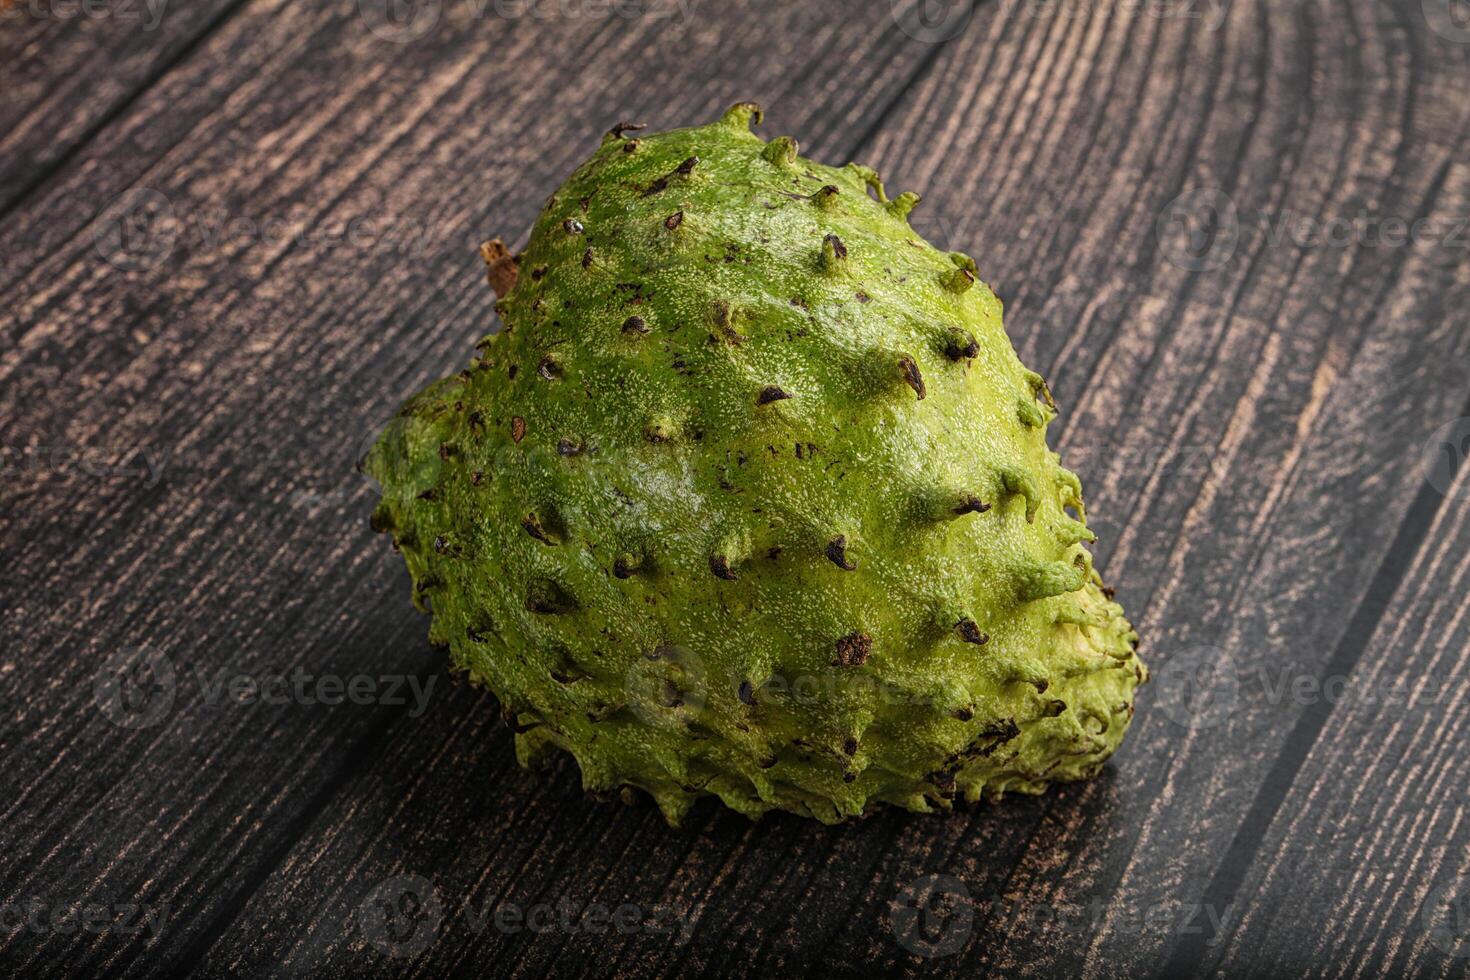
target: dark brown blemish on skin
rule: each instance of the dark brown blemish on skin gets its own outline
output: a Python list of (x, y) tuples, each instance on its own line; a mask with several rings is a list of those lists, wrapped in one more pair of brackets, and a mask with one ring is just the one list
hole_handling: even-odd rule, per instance
[(977, 497), (972, 495), (968, 497), (958, 506), (954, 508), (953, 513), (960, 516), (973, 513), (977, 514), (984, 513), (990, 509), (990, 505), (983, 502)]
[(947, 357), (954, 362), (963, 359), (971, 359), (978, 355), (979, 347), (978, 343), (972, 334), (958, 328), (954, 328), (948, 333), (944, 350)]
[(847, 542), (845, 536), (838, 536), (826, 545), (826, 557), (844, 571), (856, 570), (857, 565), (849, 561), (846, 554)]
[(575, 219), (568, 219), (563, 222), (563, 227), (569, 234), (576, 235), (582, 234), (585, 229), (581, 222)]
[(855, 632), (843, 637), (836, 641), (836, 650), (837, 658), (834, 663), (841, 666), (859, 666), (865, 663), (870, 656), (873, 640), (867, 633)]
[(966, 754), (977, 754), (983, 757), (991, 754), (1000, 746), (1012, 740), (1021, 734), (1020, 729), (1014, 718), (1008, 718), (1001, 722), (996, 723), (977, 734), (976, 739), (995, 739), (989, 745), (982, 747), (973, 747)]
[(668, 188), (671, 178), (676, 175), (688, 176), (692, 172), (699, 162), (699, 157), (691, 157), (684, 161), (668, 176), (657, 179), (644, 193), (644, 197), (653, 196), (662, 192)]
[(624, 334), (636, 333), (639, 334), (646, 334), (650, 332), (649, 328), (644, 318), (635, 315), (628, 318), (623, 324), (621, 329)]
[(898, 362), (904, 380), (914, 391), (918, 400), (923, 400), (926, 396), (927, 392), (925, 384), (916, 362), (911, 357), (903, 356)]
[(526, 424), (525, 419), (519, 416), (514, 416), (511, 421), (511, 434), (514, 443), (519, 444), (524, 436), (526, 429)]
[(748, 706), (755, 706), (757, 703), (753, 693), (753, 686), (749, 680), (745, 680), (740, 683), (738, 693), (739, 699)]
[(973, 620), (964, 619), (959, 621), (956, 627), (961, 637), (965, 642), (977, 645), (985, 645), (989, 640), (989, 635), (981, 631)]
[(539, 362), (537, 370), (541, 377), (549, 381), (559, 380), (563, 373), (561, 366), (553, 355), (547, 354)]
[(731, 569), (728, 557), (724, 555), (717, 554), (709, 556), (709, 565), (713, 574), (722, 580), (733, 581), (737, 580), (737, 574)]
[(554, 541), (547, 533), (539, 518), (534, 512), (522, 518), (521, 525), (528, 535), (546, 545), (555, 545)]
[(588, 269), (592, 265), (594, 256), (593, 249), (589, 247), (584, 253), (582, 259), (582, 269)]
[(666, 218), (663, 225), (670, 231), (676, 230), (683, 224), (685, 213), (681, 210)]
[(757, 405), (762, 406), (775, 402), (791, 398), (791, 395), (778, 386), (772, 385), (767, 385), (762, 388), (757, 399)]
[(858, 745), (857, 739), (853, 737), (849, 737), (843, 742), (842, 749), (843, 753), (849, 756), (855, 755)]

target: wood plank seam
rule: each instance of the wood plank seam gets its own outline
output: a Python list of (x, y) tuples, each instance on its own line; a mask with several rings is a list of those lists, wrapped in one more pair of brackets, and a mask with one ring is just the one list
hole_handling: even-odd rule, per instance
[[(1231, 905), (1303, 763), (1311, 751), (1336, 706), (1334, 700), (1325, 698), (1307, 703), (1266, 776), (1197, 908), (1225, 909)], [(1417, 494), (1337, 646), (1324, 668), (1324, 677), (1349, 676), (1378, 631), (1392, 601), (1428, 540), (1429, 532), (1449, 497), (1425, 480)], [(1164, 974), (1182, 975), (1200, 964), (1213, 937), (1211, 922), (1201, 912), (1189, 923), (1195, 927), (1181, 936)], [(1460, 414), (1470, 417), (1470, 399)]]
[(0, 204), (0, 222), (5, 220), (53, 177), (67, 168), (82, 150), (91, 144), (97, 136), (120, 119), (147, 93), (162, 79), (196, 52), (212, 36), (246, 5), (249, 0), (232, 0), (229, 4), (219, 12), (207, 23), (172, 56), (156, 68), (132, 91), (96, 119), (72, 145), (24, 183), (11, 199)]

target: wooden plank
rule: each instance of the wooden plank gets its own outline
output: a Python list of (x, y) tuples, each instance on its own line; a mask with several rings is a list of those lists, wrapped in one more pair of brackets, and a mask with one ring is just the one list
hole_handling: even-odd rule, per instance
[(63, 0), (15, 0), (0, 6), (0, 88), (7, 97), (0, 101), (0, 216), (6, 213), (100, 130), (120, 115), (136, 98), (230, 16), (240, 5), (239, 0), (216, 0), (176, 5), (163, 0), (102, 0), (84, 5)]
[[(817, 150), (841, 154), (844, 140), (898, 92), (934, 49), (888, 29), (851, 30), (857, 20), (833, 3), (778, 10), (754, 21), (740, 10), (705, 11), (681, 27), (662, 18), (584, 18), (555, 24), (448, 16), (421, 42), (396, 46), (366, 31), (354, 12), (283, 3), (244, 8), (15, 213), (2, 234), (22, 250), (0, 319), (0, 441), (29, 449), (0, 488), (14, 567), (32, 569), (25, 582), (6, 580), (6, 627), (27, 640), (0, 674), (9, 845), (0, 857), (0, 903), (143, 904), (173, 912), (161, 933), (0, 934), (0, 960), (24, 970), (183, 970), (199, 959), (327, 801), (380, 759), (370, 749), (413, 705), (230, 705), (207, 690), (221, 676), (290, 674), (435, 677), (440, 658), (426, 649), (424, 622), (407, 607), (400, 563), (364, 526), (371, 488), (349, 470), (362, 436), (408, 392), (459, 364), (493, 319), (474, 246), (489, 234), (525, 229), (547, 193), (613, 121), (640, 114), (667, 126), (711, 118), (738, 96), (763, 98)], [(171, 707), (153, 727), (118, 727), (94, 703), (93, 677), (110, 656), (131, 647), (159, 652), (176, 671)], [(163, 196), (176, 232), (120, 254), (98, 248), (109, 200), (143, 189)], [(156, 485), (112, 469), (99, 478), (52, 450), (142, 446), (165, 458)], [(342, 246), (330, 233), (356, 219), (401, 236)], [(494, 714), (459, 690), (446, 702), (485, 726)], [(122, 184), (95, 181), (115, 157), (124, 158)], [(279, 241), (264, 229), (273, 220), (298, 228)], [(485, 764), (514, 765), (500, 744)], [(845, 85), (832, 86), (831, 64), (844, 65)], [(219, 219), (250, 219), (221, 235)], [(442, 789), (463, 795), (459, 776)]]
[(1274, 697), (1297, 700), (1325, 716), (1322, 729), (1239, 886), (1238, 930), (1208, 951), (1207, 967), (1230, 976), (1266, 972), (1284, 963), (1351, 962), (1359, 973), (1404, 976), (1465, 976), (1470, 970), (1470, 837), (1465, 790), (1470, 784), (1470, 762), (1464, 751), (1470, 690), (1470, 604), (1470, 466), (1465, 466), (1464, 439), (1470, 432), (1470, 417), (1462, 417), (1447, 441), (1459, 463), (1459, 479), (1424, 485), (1422, 509), (1447, 492), (1397, 594), (1386, 598), (1379, 628), (1362, 641), (1367, 652), (1352, 673), (1300, 679), (1282, 672), (1256, 683)]
[[(1463, 121), (1447, 103), (1454, 51), (1419, 51), (1411, 73), (1405, 46), (1428, 46), (1421, 27), (1379, 20), (1362, 4), (1339, 33), (1323, 32), (1324, 8), (1300, 15), (1235, 5), (1220, 53), (1198, 23), (1150, 16), (1142, 7), (1065, 19), (1010, 8), (954, 43), (878, 134), (873, 163), (927, 195), (916, 222), (958, 248), (976, 233), (982, 269), (1010, 301), (1010, 324), (1027, 358), (1050, 372), (1069, 415), (1062, 441), (1078, 455), (1105, 533), (1104, 563), (1151, 632), (1157, 664), (1189, 646), (1218, 641), (1236, 659), (1278, 654), (1250, 644), (1282, 623), (1276, 643), (1319, 667), (1343, 618), (1373, 578), (1414, 493), (1414, 476), (1395, 467), (1394, 446), (1426, 436), (1433, 420), (1463, 402), (1463, 332), (1439, 329), (1455, 257), (1433, 249), (1316, 251), (1246, 242), (1224, 268), (1205, 275), (1170, 266), (1154, 225), (1170, 200), (1214, 171), (1242, 205), (1331, 216), (1376, 199), (1386, 213), (1429, 206), (1454, 212), (1461, 189), (1446, 177)], [(942, 822), (882, 815), (853, 828), (813, 828), (777, 818), (755, 829), (716, 813), (683, 837), (667, 839), (654, 817), (574, 810), (571, 792), (546, 814), (542, 784), (516, 788), (491, 814), (439, 794), (407, 730), (391, 734), (372, 787), (333, 807), (206, 962), (217, 970), (260, 968), (285, 947), (294, 967), (342, 974), (379, 965), (427, 971), (509, 965), (514, 974), (567, 973), (602, 952), (609, 972), (751, 971), (868, 967), (970, 974), (978, 965), (1022, 972), (1139, 972), (1165, 963), (1177, 937), (1125, 931), (1127, 909), (1197, 901), (1212, 881), (1211, 846), (1225, 851), (1280, 747), (1268, 713), (1250, 704), (1223, 735), (1240, 747), (1227, 773), (1156, 705), (1108, 776), (1084, 786)], [(540, 902), (675, 904), (700, 922), (685, 948), (664, 937), (476, 932), (466, 912), (492, 896), (523, 909)], [(928, 961), (897, 942), (889, 915), (906, 886), (931, 874), (952, 875), (980, 906), (962, 954)], [(409, 964), (385, 955), (361, 924), (383, 882), (407, 875), (428, 880), (445, 906), (433, 943)], [(460, 749), (458, 738), (434, 771), (481, 767), (502, 742)], [(1355, 528), (1355, 555), (1336, 558), (1335, 521)], [(1097, 936), (1088, 916), (1095, 898), (1120, 919)], [(1143, 448), (1163, 463), (1141, 466), (1122, 453)], [(1208, 466), (1187, 455), (1194, 445), (1209, 448)], [(1311, 591), (1293, 582), (1325, 568)], [(938, 179), (962, 160), (961, 180)], [(1413, 160), (1409, 143), (1433, 152)]]
[[(1243, 932), (1267, 945), (1206, 946), (1207, 965), (1303, 967), (1305, 954), (1271, 924), (1371, 929), (1371, 955), (1414, 970), (1441, 966), (1420, 944), (1392, 947), (1424, 889), (1384, 889), (1388, 907), (1343, 904), (1324, 920), (1274, 861), (1302, 854), (1334, 811), (1309, 786), (1352, 760), (1327, 751), (1341, 725), (1359, 736), (1382, 727), (1245, 696), (1211, 728), (1190, 728), (1162, 669), (1213, 646), (1242, 670), (1371, 670), (1349, 632), (1359, 622), (1458, 622), (1406, 568), (1423, 540), (1457, 531), (1445, 507), (1423, 499), (1402, 451), (1466, 408), (1463, 258), (1445, 247), (1312, 249), (1248, 241), (1220, 268), (1190, 272), (1156, 221), (1180, 192), (1218, 182), (1242, 208), (1312, 215), (1467, 213), (1463, 105), (1453, 87), (1468, 55), (1415, 20), (1418, 5), (1233, 4), (1218, 28), (1137, 5), (985, 8), (965, 35), (927, 47), (833, 1), (770, 15), (708, 10), (673, 40), (662, 25), (446, 23), (421, 43), (388, 47), (346, 14), (286, 4), (244, 11), (85, 148), (0, 233), (18, 308), (0, 313), (0, 443), (147, 446), (172, 453), (156, 487), (115, 472), (99, 480), (55, 457), (0, 485), (0, 527), (29, 576), (5, 580), (7, 632), (27, 637), (0, 675), (11, 847), (0, 853), (0, 901), (169, 905), (161, 935), (0, 935), (0, 960), (21, 967), (322, 972), (670, 973), (853, 970), (1136, 973), (1192, 963), (1194, 939), (1129, 921), (1142, 911), (1267, 890)], [(1009, 304), (1008, 323), (1027, 361), (1047, 371), (1066, 410), (1059, 434), (1105, 535), (1099, 559), (1142, 624), (1159, 679), (1119, 760), (1096, 782), (939, 821), (885, 813), (853, 827), (820, 828), (782, 817), (756, 825), (706, 807), (685, 834), (670, 834), (653, 813), (583, 803), (570, 764), (542, 777), (519, 774), (489, 700), (440, 676), (396, 563), (360, 526), (368, 489), (348, 475), (343, 419), (381, 418), (405, 391), (454, 367), (490, 318), (471, 247), (484, 234), (524, 228), (542, 197), (585, 148), (568, 137), (634, 114), (664, 124), (705, 117), (748, 85), (820, 157), (862, 156), (927, 196), (915, 220), (937, 240), (972, 251)], [(258, 674), (309, 665), (314, 672), (439, 678), (430, 711), (386, 705), (232, 707), (206, 700), (194, 671)], [(165, 652), (182, 678), (171, 713), (154, 728), (119, 729), (98, 712), (91, 685), (97, 663), (131, 645)], [(94, 217), (128, 188), (156, 189), (194, 230), (159, 264), (99, 261)], [(890, 915), (910, 884), (935, 874), (951, 875), (978, 905), (955, 954), (926, 958), (898, 940)], [(298, 221), (309, 230), (364, 217), (430, 229), (427, 239), (360, 248), (199, 235), (222, 203), (226, 215)], [(491, 897), (510, 905), (636, 906), (631, 932), (505, 931), (474, 919)], [(1423, 880), (1464, 870), (1458, 812), (1444, 805), (1405, 843)], [(412, 919), (409, 874), (426, 878), (444, 904), (437, 932), (389, 932), (384, 900)], [(1398, 855), (1363, 818), (1335, 850), (1385, 870)], [(1400, 596), (1389, 617), (1363, 601), (1378, 584)], [(1455, 781), (1441, 748), (1424, 771)], [(1433, 728), (1396, 732), (1406, 754)], [(1089, 920), (1094, 899), (1114, 915), (1106, 929)], [(671, 112), (662, 93), (698, 91)], [(652, 932), (687, 917), (694, 933)], [(1272, 918), (1294, 900), (1303, 919)]]
[[(1431, 217), (1465, 214), (1466, 174), (1455, 163), (1465, 128), (1464, 105), (1452, 93), (1466, 51), (1433, 35), (1412, 12), (1375, 5), (1235, 5), (1216, 35), (1181, 19), (1090, 17), (1032, 25), (1029, 56), (949, 58), (912, 100), (924, 117), (890, 135), (893, 146), (915, 147), (921, 133), (950, 156), (983, 153), (970, 192), (986, 196), (986, 235), (997, 247), (976, 249), (989, 279), (1023, 284), (1008, 310), (1025, 358), (1044, 367), (1064, 408), (1063, 455), (1078, 462), (1103, 534), (1099, 561), (1139, 620), (1146, 654), (1162, 679), (1145, 695), (1107, 807), (1083, 813), (1060, 804), (1047, 811), (1061, 826), (1029, 842), (1001, 892), (974, 891), (1037, 913), (979, 918), (968, 957), (1019, 974), (1149, 974), (1161, 971), (1181, 937), (1172, 925), (1138, 927), (1145, 914), (1186, 915), (1203, 899), (1261, 791), (1295, 719), (1292, 710), (1249, 701), (1208, 732), (1178, 724), (1162, 706), (1169, 659), (1205, 658), (1217, 647), (1241, 670), (1283, 666), (1308, 674), (1323, 669), (1382, 562), (1398, 562), (1394, 536), (1419, 486), (1399, 455), (1462, 408), (1466, 387), (1463, 319), (1448, 292), (1463, 253), (1427, 243), (1414, 248), (1311, 248), (1244, 240), (1221, 268), (1195, 272), (1176, 268), (1154, 230), (1172, 198), (1193, 187), (1223, 186), (1246, 215)], [(859, 942), (892, 892), (892, 879), (875, 875), (867, 908), (838, 943)], [(1002, 126), (967, 145), (952, 93), (973, 91), (960, 113)], [(1016, 105), (1071, 120), (1054, 133)], [(1050, 49), (1089, 53), (1069, 72)], [(1113, 918), (1096, 924), (1094, 901)], [(1035, 67), (1018, 78), (1015, 61)]]

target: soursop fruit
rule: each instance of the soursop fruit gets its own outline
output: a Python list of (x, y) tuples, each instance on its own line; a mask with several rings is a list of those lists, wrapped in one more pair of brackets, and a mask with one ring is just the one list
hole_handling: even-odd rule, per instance
[(651, 135), (621, 124), (548, 201), (520, 255), (496, 240), (483, 247), (504, 328), (481, 341), (470, 367), (411, 398), (364, 461), (384, 489), (372, 521), (405, 556), (417, 606), (432, 613), (431, 639), (499, 699), (525, 765), (553, 746), (572, 753), (593, 795), (649, 793), (673, 824), (704, 794), (752, 817), (776, 808), (836, 823), (887, 802), (920, 812), (1092, 776), (1121, 742), (1146, 672), (1134, 653), (1138, 638), (1092, 566), (1079, 480), (1045, 444), (1054, 403), (1043, 379), (1021, 365), (1002, 327), (1002, 306), (968, 257), (932, 247), (906, 221), (919, 198), (907, 192), (890, 201), (876, 172), (853, 163), (838, 170), (799, 157), (796, 140), (754, 136), (761, 109), (744, 102), (710, 125)]

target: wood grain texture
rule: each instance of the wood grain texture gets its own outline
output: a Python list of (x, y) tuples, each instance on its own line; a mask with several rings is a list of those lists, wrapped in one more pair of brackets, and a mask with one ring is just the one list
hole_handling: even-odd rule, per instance
[[(1470, 785), (1470, 762), (1464, 751), (1464, 731), (1470, 708), (1470, 625), (1465, 597), (1470, 594), (1470, 471), (1461, 458), (1459, 480), (1441, 487), (1426, 486), (1419, 508), (1429, 509), (1442, 492), (1448, 494), (1426, 531), (1424, 548), (1406, 559), (1402, 588), (1385, 602), (1380, 626), (1365, 642), (1359, 669), (1319, 688), (1307, 683), (1285, 690), (1325, 716), (1320, 734), (1281, 803), (1280, 816), (1264, 835), (1240, 885), (1236, 928), (1210, 953), (1209, 967), (1225, 975), (1266, 971), (1280, 961), (1352, 962), (1360, 973), (1417, 976), (1463, 973), (1470, 948), (1470, 830), (1466, 818), (1466, 787)], [(1456, 453), (1462, 453), (1468, 424), (1456, 436)]]
[(40, 186), (70, 155), (127, 111), (131, 104), (238, 8), (240, 0), (203, 0), (182, 5), (164, 0), (93, 0), (85, 5), (67, 0), (12, 0), (0, 5), (0, 176), (0, 216)]
[[(278, 674), (302, 666), (317, 674), (428, 674), (439, 658), (426, 649), (423, 622), (383, 596), (404, 594), (399, 564), (364, 528), (371, 487), (350, 471), (360, 442), (406, 393), (456, 365), (493, 320), (474, 246), (487, 235), (527, 228), (542, 199), (613, 122), (637, 113), (679, 124), (713, 116), (738, 94), (789, 104), (809, 143), (863, 127), (865, 114), (894, 96), (932, 49), (888, 30), (842, 31), (830, 5), (775, 14), (764, 32), (733, 39), (715, 23), (589, 19), (564, 32), (498, 18), (445, 22), (420, 44), (393, 45), (370, 34), (353, 11), (283, 5), (243, 10), (85, 152), (5, 228), (24, 261), (4, 317), (4, 444), (31, 449), (4, 485), (7, 540), (17, 542), (13, 566), (34, 569), (6, 607), (6, 630), (61, 656), (39, 690), (28, 672), (5, 673), (7, 813), (11, 847), (0, 863), (5, 900), (117, 904), (139, 900), (183, 910), (160, 935), (3, 935), (0, 955), (23, 968), (134, 970), (186, 967), (207, 948), (320, 807), (374, 757), (368, 750), (404, 707), (231, 706), (207, 695), (218, 675)], [(174, 708), (156, 728), (118, 729), (96, 710), (90, 679), (110, 655), (131, 646), (160, 651), (178, 673)], [(162, 194), (175, 221), (163, 259), (147, 248), (109, 264), (97, 237), (111, 201), (133, 189)], [(156, 487), (118, 475), (97, 480), (52, 452), (76, 447), (156, 449), (167, 461)], [(831, 93), (821, 59), (779, 76), (752, 79), (752, 66), (777, 56), (797, 66), (799, 49), (845, 65), (856, 85)], [(356, 219), (391, 233), (383, 244), (337, 244), (329, 236)], [(122, 155), (122, 182), (95, 186), (96, 161)], [(254, 233), (273, 219), (292, 225), (285, 240)], [(127, 153), (156, 129), (161, 155)], [(672, 112), (660, 93), (678, 87), (687, 98)], [(569, 79), (565, 65), (598, 66)]]
[[(1060, 451), (1080, 469), (1103, 536), (1098, 558), (1139, 623), (1161, 681), (1143, 695), (1140, 721), (1119, 761), (1115, 820), (1067, 820), (1065, 833), (1031, 842), (1010, 868), (1004, 894), (1022, 907), (1055, 911), (1063, 928), (1039, 929), (1026, 918), (987, 920), (970, 954), (1013, 972), (1145, 975), (1193, 969), (1199, 906), (1250, 898), (1213, 885), (1251, 857), (1252, 836), (1279, 792), (1266, 778), (1294, 778), (1274, 768), (1302, 709), (1245, 697), (1221, 724), (1193, 728), (1160, 709), (1170, 660), (1224, 661), (1247, 678), (1262, 667), (1313, 677), (1323, 671), (1363, 602), (1383, 562), (1396, 562), (1396, 532), (1421, 485), (1413, 455), (1438, 424), (1465, 412), (1464, 323), (1447, 294), (1465, 266), (1458, 248), (1307, 247), (1242, 236), (1229, 262), (1205, 273), (1178, 269), (1154, 225), (1176, 194), (1220, 186), (1247, 220), (1350, 217), (1360, 212), (1451, 221), (1465, 213), (1466, 173), (1457, 161), (1466, 107), (1453, 93), (1465, 52), (1433, 35), (1411, 5), (1234, 5), (1214, 33), (1183, 17), (1053, 18), (1015, 25), (1016, 54), (955, 56), (953, 75), (933, 75), (930, 115), (915, 128), (958, 140), (968, 131), (952, 113), (952, 92), (991, 89), (965, 80), (992, 65), (1035, 65), (1033, 72), (995, 71), (992, 97), (965, 107), (982, 118), (1007, 119), (1008, 106), (1033, 104), (1053, 118), (1072, 107), (1074, 138), (1051, 138), (1023, 119), (948, 152), (1006, 161), (994, 205), (1013, 219), (986, 217), (981, 271), (999, 283), (1023, 357), (1048, 375), (1064, 409)], [(1048, 47), (1095, 52), (1077, 72), (1058, 71)], [(1053, 202), (1064, 220), (1006, 206), (1033, 198)], [(1099, 900), (1108, 907), (1101, 929), (1090, 909)], [(1066, 92), (1105, 92), (1100, 103)], [(894, 145), (917, 145), (899, 129)]]
[[(984, 3), (954, 38), (936, 44), (898, 30), (887, 3), (661, 5), (670, 16), (515, 19), (447, 1), (423, 38), (400, 44), (372, 33), (361, 7), (274, 2), (191, 12), (153, 47), (80, 25), (15, 105), (18, 199), (0, 226), (0, 533), (5, 541), (0, 908), (142, 905), (164, 919), (157, 930), (0, 929), (0, 964), (56, 973), (623, 975), (917, 972), (1094, 976), (1395, 971), (1445, 977), (1470, 972), (1423, 928), (1422, 908), (1470, 864), (1464, 820), (1466, 493), (1442, 494), (1422, 480), (1417, 453), (1440, 425), (1470, 413), (1470, 262), (1453, 241), (1304, 243), (1291, 238), (1301, 219), (1428, 218), (1441, 232), (1470, 213), (1465, 144), (1470, 48), (1438, 33), (1415, 2)], [(1098, 780), (940, 820), (888, 813), (836, 829), (778, 816), (756, 825), (708, 805), (672, 834), (654, 811), (585, 801), (572, 763), (523, 774), (490, 697), (444, 675), (397, 559), (364, 526), (372, 489), (349, 470), (358, 447), (409, 391), (459, 366), (494, 319), (474, 246), (488, 235), (521, 236), (546, 195), (616, 120), (687, 125), (747, 96), (768, 105), (767, 136), (790, 131), (819, 159), (858, 158), (926, 198), (913, 223), (939, 244), (971, 252), (1003, 299), (1021, 357), (1048, 376), (1064, 412), (1052, 438), (1086, 485), (1099, 561), (1146, 637), (1143, 652), (1158, 674), (1122, 752)], [(212, 684), (292, 672), (403, 679), (429, 687), (428, 704), (231, 704)], [(1355, 685), (1436, 675), (1462, 700), (1426, 710), (1273, 695), (1274, 683), (1338, 676)], [(164, 658), (175, 677), (104, 713), (93, 681), (129, 650)], [(904, 932), (903, 907), (937, 875), (960, 911), (926, 939)], [(104, 97), (45, 85), (90, 57), (142, 87)], [(599, 935), (574, 924), (589, 907), (632, 910)], [(1207, 207), (1220, 192), (1238, 215), (1212, 238)], [(496, 916), (541, 907), (553, 922), (542, 931)], [(34, 59), (52, 23), (8, 41)]]

